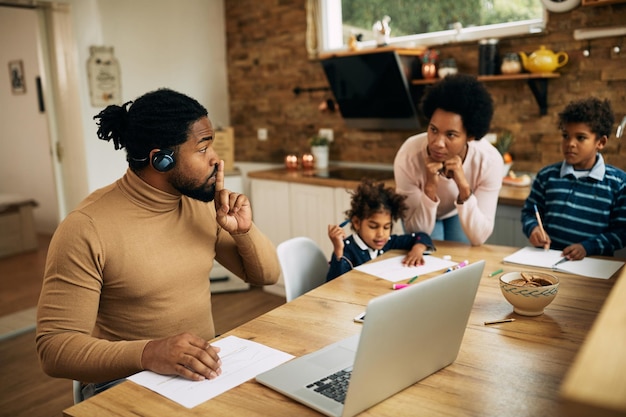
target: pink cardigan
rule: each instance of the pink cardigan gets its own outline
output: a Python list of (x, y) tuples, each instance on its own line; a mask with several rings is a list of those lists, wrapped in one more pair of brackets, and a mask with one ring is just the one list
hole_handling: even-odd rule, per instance
[(394, 162), (394, 173), (397, 192), (408, 196), (406, 201), (409, 207), (404, 218), (405, 233), (421, 231), (429, 234), (433, 231), (436, 220), (450, 217), (458, 213), (461, 225), (472, 245), (482, 245), (492, 233), (494, 224), (499, 192), (502, 185), (503, 159), (494, 146), (484, 139), (468, 141), (468, 154), (463, 164), (463, 168), (473, 194), (464, 204), (457, 204), (458, 189), (454, 180), (448, 179), (440, 180), (437, 195), (437, 201), (433, 201), (423, 193), (426, 177), (424, 171), (427, 141), (427, 133), (421, 133), (407, 139), (397, 152)]

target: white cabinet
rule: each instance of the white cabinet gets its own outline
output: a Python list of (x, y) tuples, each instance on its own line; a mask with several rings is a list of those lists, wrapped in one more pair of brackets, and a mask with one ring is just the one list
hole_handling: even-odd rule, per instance
[(521, 217), (521, 207), (510, 205), (498, 204), (494, 226), (494, 230), (492, 234), (489, 238), (486, 243), (491, 244), (508, 246), (521, 247), (527, 246), (529, 243), (522, 230)]
[[(337, 224), (345, 219), (345, 212), (350, 206), (350, 195), (346, 189), (340, 188), (252, 178), (250, 182), (250, 191), (254, 222), (272, 241), (276, 245), (293, 237), (305, 236), (314, 240), (325, 254), (329, 257), (332, 251), (332, 245), (328, 237), (327, 230), (328, 224)], [(270, 292), (284, 295), (284, 285), (281, 277), (280, 283), (265, 288)]]
[(261, 179), (252, 179), (250, 183), (250, 196), (253, 214), (253, 221), (272, 242), (277, 245), (291, 237), (290, 204), (289, 193), (289, 183), (285, 182), (265, 180)]
[(329, 187), (291, 183), (290, 182), (289, 187), (291, 237), (301, 236), (305, 236), (313, 239), (325, 254), (330, 254), (332, 250), (332, 245), (328, 236), (328, 224), (335, 223), (335, 188)]

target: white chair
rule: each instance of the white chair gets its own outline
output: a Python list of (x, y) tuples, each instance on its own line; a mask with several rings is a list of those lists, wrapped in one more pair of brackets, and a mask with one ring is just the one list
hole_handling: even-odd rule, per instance
[(77, 404), (83, 401), (81, 389), (81, 384), (78, 380), (74, 380), (72, 381), (73, 385), (73, 396), (74, 404)]
[(288, 302), (324, 283), (325, 283), (329, 266), (326, 256), (312, 239), (305, 237), (296, 237), (280, 243), (277, 247), (277, 253), (283, 275), (286, 295), (286, 301)]

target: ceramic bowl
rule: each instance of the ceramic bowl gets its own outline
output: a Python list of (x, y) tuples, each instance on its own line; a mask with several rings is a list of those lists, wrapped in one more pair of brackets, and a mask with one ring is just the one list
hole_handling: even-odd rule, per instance
[[(502, 293), (505, 298), (513, 307), (515, 313), (526, 316), (537, 316), (543, 314), (545, 308), (553, 301), (557, 294), (559, 285), (559, 281), (558, 277), (547, 273), (537, 272), (509, 272), (500, 276), (500, 286)], [(524, 281), (523, 274), (528, 278), (545, 283), (550, 281), (552, 285), (532, 286), (524, 286), (511, 284), (512, 281), (519, 280)]]

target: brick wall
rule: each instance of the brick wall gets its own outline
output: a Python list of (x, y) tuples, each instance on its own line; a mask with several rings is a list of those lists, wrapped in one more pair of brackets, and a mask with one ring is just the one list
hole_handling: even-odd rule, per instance
[[(339, 113), (320, 112), (318, 105), (332, 95), (323, 91), (294, 95), (293, 88), (327, 87), (327, 83), (320, 62), (308, 60), (305, 45), (306, 14), (303, 0), (230, 0), (225, 2), (231, 122), (235, 129), (236, 145), (236, 161), (281, 162), (287, 153), (308, 151), (307, 138), (321, 128), (332, 128), (335, 132), (335, 141), (331, 147), (331, 160), (391, 164), (398, 148), (411, 132), (363, 131), (346, 128)], [(543, 45), (556, 52), (566, 51), (570, 61), (558, 71), (562, 77), (548, 81), (548, 112), (543, 117), (526, 81), (497, 81), (486, 84), (497, 104), (491, 130), (508, 129), (514, 133), (515, 141), (511, 149), (514, 159), (514, 170), (535, 171), (545, 165), (562, 159), (557, 121), (557, 115), (569, 101), (591, 95), (611, 101), (618, 123), (626, 113), (626, 41), (622, 46), (622, 54), (614, 55), (611, 48), (621, 41), (617, 38), (591, 39), (591, 57), (586, 58), (581, 54), (588, 41), (574, 41), (573, 34), (574, 29), (622, 25), (626, 23), (626, 3), (599, 7), (579, 7), (572, 12), (550, 15), (546, 33), (501, 40), (499, 46), (500, 52), (523, 51), (529, 54)], [(443, 56), (454, 56), (460, 71), (477, 74), (478, 48), (476, 43), (439, 47)], [(613, 134), (604, 153), (606, 161), (626, 170), (626, 145), (626, 135), (618, 142)], [(268, 128), (268, 141), (257, 141), (257, 128)]]

